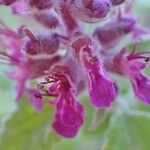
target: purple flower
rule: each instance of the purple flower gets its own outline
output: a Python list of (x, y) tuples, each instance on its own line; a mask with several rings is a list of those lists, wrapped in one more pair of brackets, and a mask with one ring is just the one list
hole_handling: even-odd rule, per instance
[(86, 0), (88, 1), (84, 0), (75, 0), (75, 2), (70, 2), (72, 1), (67, 0), (67, 2), (65, 2), (66, 5), (70, 11), (71, 15), (83, 21), (88, 22), (92, 22), (90, 23), (101, 21), (99, 20), (103, 18), (107, 15), (111, 8), (111, 4), (110, 0)]
[(114, 48), (121, 40), (122, 39), (128, 35), (131, 34), (133, 42), (135, 42), (139, 40), (143, 35), (150, 34), (150, 31), (147, 29), (143, 27), (137, 23), (137, 18), (133, 16), (133, 15), (129, 13), (125, 13), (118, 17), (115, 16), (114, 18), (105, 24), (101, 27), (97, 27), (94, 32), (93, 35), (100, 43), (103, 47), (105, 49)]
[(134, 90), (136, 96), (145, 103), (150, 104), (150, 91), (149, 93), (150, 89), (150, 79), (143, 75), (144, 74), (138, 73), (132, 78), (132, 83)]
[[(147, 77), (142, 74), (142, 69), (144, 69), (146, 67), (147, 60), (149, 60), (149, 57), (144, 56), (144, 51), (143, 53), (135, 54), (137, 53), (133, 54), (135, 53), (129, 55), (128, 58), (129, 71), (129, 75), (128, 76), (132, 83), (133, 88), (136, 96), (145, 103), (150, 104), (150, 96), (149, 92), (150, 88), (150, 78)], [(146, 62), (142, 62), (138, 60), (135, 59), (140, 59), (138, 58), (143, 58)]]
[(134, 32), (136, 27), (136, 21), (134, 17), (129, 15), (124, 15), (126, 16), (121, 16), (118, 20), (117, 16), (116, 18), (114, 18), (104, 25), (104, 26), (96, 28), (93, 35), (97, 38), (97, 40), (101, 43), (104, 48), (109, 49), (107, 48), (112, 48), (124, 37), (129, 34)]
[(110, 105), (115, 99), (117, 95), (117, 87), (115, 83), (109, 78), (104, 69), (103, 65), (102, 60), (97, 57), (97, 56), (92, 53), (94, 53), (94, 49), (92, 46), (93, 43), (92, 42), (89, 37), (80, 37), (79, 39), (75, 40), (73, 44), (72, 45), (72, 49), (73, 47), (75, 51), (77, 56), (81, 61), (85, 70), (87, 73), (89, 90), (90, 100), (93, 106), (98, 107), (109, 107)]
[(56, 110), (55, 114), (55, 118), (52, 124), (53, 129), (59, 134), (64, 137), (69, 138), (75, 137), (77, 133), (80, 128), (83, 124), (84, 118), (84, 114), (83, 107), (75, 98), (75, 91), (74, 87), (71, 82), (69, 68), (62, 66), (56, 66), (50, 70), (49, 73), (47, 73), (50, 78), (47, 83), (52, 82), (54, 82), (50, 87), (47, 92), (52, 95), (55, 95), (57, 98), (55, 103), (51, 103), (54, 104), (55, 104)]
[[(18, 30), (13, 30), (0, 21), (0, 46), (2, 50), (0, 52), (0, 62), (10, 65), (6, 75), (16, 82), (16, 100), (20, 100), (25, 92), (29, 98), (29, 102), (37, 112), (41, 112), (46, 100), (48, 99), (48, 104), (53, 106), (55, 109), (54, 119), (52, 123), (53, 130), (61, 136), (67, 138), (71, 138), (75, 137), (84, 123), (84, 106), (77, 100), (79, 95), (88, 87), (88, 93), (90, 102), (94, 108), (109, 108), (116, 98), (118, 93), (118, 87), (115, 81), (111, 80), (111, 72), (127, 77), (131, 82), (136, 96), (145, 103), (150, 104), (150, 97), (149, 93), (150, 89), (150, 79), (143, 74), (142, 70), (146, 67), (150, 57), (145, 55), (149, 54), (149, 51), (136, 53), (135, 45), (132, 53), (128, 53), (127, 49), (123, 48), (119, 53), (115, 51), (123, 38), (131, 35), (130, 43), (133, 44), (140, 40), (144, 34), (150, 34), (149, 30), (139, 25), (137, 17), (133, 16), (131, 11), (134, 1), (116, 0), (31, 0), (0, 0), (0, 4), (9, 5), (13, 13), (28, 20), (29, 19), (35, 22), (42, 24), (41, 31), (45, 26), (45, 30), (38, 32), (34, 29), (30, 30), (23, 24)], [(85, 23), (89, 23), (93, 24), (102, 20), (106, 20), (103, 25), (102, 25), (94, 29), (92, 25), (92, 34), (85, 32)], [(31, 81), (37, 82), (38, 77), (41, 81), (36, 88), (31, 83)], [(121, 9), (118, 9), (118, 5), (122, 4)]]
[[(131, 82), (136, 96), (145, 103), (146, 103), (150, 104), (149, 92), (150, 86), (150, 79), (145, 76), (142, 74), (142, 70), (146, 67), (146, 64), (149, 59), (149, 57), (142, 55), (150, 52), (145, 52), (137, 53), (133, 52), (130, 54), (127, 53), (127, 49), (125, 48), (123, 48), (120, 53), (116, 56), (114, 57), (113, 61), (113, 65), (111, 69), (112, 69), (112, 71), (116, 72), (123, 75), (127, 76)], [(144, 62), (140, 61), (137, 59), (143, 59), (146, 61)], [(116, 65), (117, 66), (119, 67), (116, 68)], [(113, 69), (114, 68), (115, 68), (117, 69)]]
[[(21, 31), (19, 34), (19, 30), (16, 32), (10, 29), (3, 24), (3, 28), (0, 28), (1, 37), (4, 45), (4, 46), (9, 49), (5, 51), (0, 51), (0, 55), (6, 59), (11, 66), (14, 66), (14, 71), (7, 71), (7, 75), (12, 79), (16, 81), (16, 100), (20, 100), (23, 95), (26, 88), (26, 83), (28, 80), (36, 78), (42, 76), (40, 75), (44, 75), (45, 70), (49, 69), (50, 66), (55, 62), (60, 60), (60, 56), (58, 56), (58, 55), (47, 58), (33, 58), (25, 54), (21, 51), (23, 46), (21, 45), (20, 41), (23, 37), (23, 33), (22, 29), (20, 29)], [(38, 53), (42, 53), (42, 47), (45, 51), (45, 54), (47, 50), (44, 46), (44, 42), (42, 46), (40, 43), (40, 52)], [(53, 47), (49, 47), (48, 51), (52, 51), (51, 50)], [(25, 47), (29, 49), (26, 51), (31, 51), (30, 47)], [(5, 41), (7, 40), (7, 36), (9, 36), (9, 41)], [(34, 43), (29, 42), (32, 46)], [(31, 33), (28, 29), (28, 34)], [(54, 46), (56, 44), (52, 45)], [(53, 44), (53, 39), (52, 42)]]
[(87, 72), (88, 78), (89, 88), (90, 100), (92, 104), (96, 107), (109, 107), (111, 104), (115, 99), (117, 95), (117, 90), (116, 85), (108, 76), (105, 72), (103, 66), (102, 62), (95, 56), (91, 56), (87, 54), (86, 56), (86, 53), (83, 57), (84, 66), (85, 66)]
[(76, 136), (80, 127), (81, 125), (82, 127), (84, 116), (83, 111), (83, 107), (79, 102), (71, 100), (72, 99), (71, 95), (67, 95), (69, 96), (71, 101), (72, 101), (72, 104), (67, 104), (67, 102), (65, 102), (69, 100), (69, 98), (64, 96), (60, 99), (58, 101), (56, 106), (56, 110), (55, 119), (52, 125), (53, 129), (59, 134), (64, 137), (68, 138), (72, 138)]

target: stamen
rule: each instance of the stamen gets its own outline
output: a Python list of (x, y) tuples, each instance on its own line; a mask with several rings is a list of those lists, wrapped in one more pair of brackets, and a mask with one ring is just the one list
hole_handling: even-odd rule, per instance
[(145, 56), (145, 54), (150, 54), (150, 51), (149, 50), (136, 53), (136, 50), (140, 43), (141, 42), (137, 42), (133, 44), (133, 46), (131, 54), (127, 56), (128, 60), (137, 59), (144, 59), (147, 63), (149, 61), (150, 57), (150, 56)]
[(145, 58), (145, 62), (149, 62), (150, 60), (150, 58)]
[(49, 81), (41, 82), (39, 83), (43, 85), (44, 84), (48, 84), (54, 82), (56, 82), (56, 80), (53, 80)]
[(128, 60), (137, 59), (144, 59), (147, 63), (149, 61), (150, 57), (150, 56), (140, 55), (142, 54), (146, 54), (144, 53), (138, 53), (136, 54), (129, 54), (131, 55), (127, 56)]
[(59, 96), (55, 93), (50, 93), (46, 88), (45, 90), (45, 86), (41, 85), (41, 83), (37, 85), (37, 87), (40, 91), (41, 89), (41, 92), (44, 92), (40, 94), (43, 96), (53, 96), (54, 97)]
[(34, 95), (37, 99), (40, 98), (41, 100), (42, 96), (41, 94), (34, 94)]
[(18, 63), (20, 61), (18, 59), (13, 57), (6, 52), (4, 51), (0, 51), (0, 55), (2, 59), (3, 58), (6, 57), (8, 61), (13, 61), (13, 63)]
[(44, 94), (45, 93), (41, 94), (41, 96), (45, 96), (45, 97), (47, 96), (50, 97), (48, 96), (53, 97), (57, 97), (59, 95), (54, 93), (50, 93)]
[(10, 66), (10, 57), (8, 57), (8, 56), (5, 52), (1, 51), (0, 52), (0, 60), (1, 62), (0, 63), (3, 64), (9, 64)]
[(0, 51), (0, 54), (3, 56), (10, 57), (10, 55), (9, 55), (4, 51)]
[(38, 84), (37, 87), (38, 89), (43, 90), (44, 86), (40, 84)]

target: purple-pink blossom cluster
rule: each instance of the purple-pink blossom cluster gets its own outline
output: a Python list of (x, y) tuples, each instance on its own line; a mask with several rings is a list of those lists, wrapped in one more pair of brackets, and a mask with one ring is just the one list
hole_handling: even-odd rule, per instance
[[(140, 52), (136, 52), (136, 47), (129, 53), (127, 47), (122, 47), (121, 50), (116, 50), (120, 42), (129, 35), (130, 37), (131, 44), (135, 45), (145, 34), (150, 34), (149, 30), (141, 26), (138, 22), (137, 17), (132, 14), (132, 7), (135, 5), (134, 0), (0, 0), (1, 5), (9, 6), (13, 13), (26, 18), (28, 17), (33, 19), (46, 28), (47, 32), (37, 32), (29, 30), (27, 26), (23, 25), (15, 30), (12, 29), (7, 26), (1, 21), (0, 26), (0, 37), (2, 50), (0, 52), (0, 60), (3, 61), (12, 66), (13, 70), (7, 71), (7, 76), (16, 81), (16, 100), (20, 100), (25, 92), (29, 95), (29, 101), (36, 111), (41, 112), (44, 105), (47, 101), (47, 98), (49, 104), (55, 107), (55, 114), (52, 127), (57, 133), (66, 138), (72, 138), (76, 136), (85, 119), (85, 112), (84, 107), (77, 98), (84, 90), (88, 89), (90, 103), (93, 107), (102, 108), (106, 108), (110, 106), (116, 98), (119, 90), (117, 82), (112, 79), (111, 73), (115, 73), (127, 77), (131, 82), (136, 96), (145, 103), (150, 104), (150, 79), (143, 74), (142, 70), (146, 67), (149, 60), (148, 51)], [(95, 24), (98, 26), (92, 29), (92, 34), (86, 33), (84, 27), (85, 23), (91, 24)], [(31, 80), (34, 80), (38, 78), (43, 80), (35, 87), (29, 84)], [(99, 24), (103, 21), (103, 25)]]

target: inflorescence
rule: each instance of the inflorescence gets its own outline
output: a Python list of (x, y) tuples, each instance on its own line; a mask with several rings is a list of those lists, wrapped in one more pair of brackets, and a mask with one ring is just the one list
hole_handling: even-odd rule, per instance
[[(132, 10), (134, 4), (134, 0), (0, 0), (0, 4), (10, 7), (11, 11), (16, 15), (27, 18), (28, 17), (33, 19), (43, 26), (47, 32), (37, 32), (29, 30), (26, 25), (22, 25), (16, 30), (11, 29), (1, 21), (0, 24), (0, 37), (1, 43), (0, 60), (1, 64), (5, 63), (13, 67), (12, 71), (7, 71), (7, 76), (16, 82), (16, 100), (20, 100), (25, 92), (29, 95), (29, 101), (35, 110), (39, 112), (42, 111), (43, 106), (47, 101), (51, 105), (55, 107), (55, 114), (52, 127), (58, 134), (66, 138), (72, 138), (76, 136), (85, 119), (84, 114), (84, 107), (77, 98), (87, 87), (88, 90), (90, 103), (93, 107), (100, 108), (105, 108), (110, 107), (113, 102), (116, 99), (119, 89), (115, 80), (114, 82), (110, 75), (113, 73), (126, 77), (130, 80), (136, 96), (145, 103), (150, 104), (150, 79), (143, 74), (142, 70), (146, 67), (149, 60), (149, 51), (137, 52), (135, 46), (143, 36), (150, 33), (150, 31), (139, 24), (136, 16), (133, 15)], [(130, 37), (130, 44), (134, 45), (132, 52), (128, 51), (127, 47), (118, 48), (119, 43), (127, 37)], [(86, 23), (95, 25), (97, 26), (91, 29), (92, 33), (86, 33), (84, 28)], [(43, 79), (36, 87), (30, 86), (29, 82), (38, 78)]]

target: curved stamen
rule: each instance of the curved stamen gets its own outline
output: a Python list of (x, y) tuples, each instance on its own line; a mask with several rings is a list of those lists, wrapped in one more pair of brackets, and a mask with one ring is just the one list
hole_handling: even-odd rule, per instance
[[(38, 84), (37, 87), (41, 92), (39, 95), (42, 97), (43, 96), (50, 96), (54, 97), (59, 96), (55, 93), (51, 93), (46, 89), (44, 88), (46, 87), (40, 84)], [(42, 92), (43, 92), (43, 93), (42, 94)]]
[(18, 59), (12, 56), (6, 52), (4, 51), (0, 51), (0, 54), (1, 58), (0, 59), (3, 58), (5, 58), (9, 61), (13, 61), (13, 63), (18, 63), (20, 61)]
[(2, 56), (0, 54), (0, 60), (4, 60), (9, 61), (11, 60), (7, 58), (8, 57)]
[[(57, 80), (53, 80), (52, 78), (49, 78), (47, 77), (44, 82), (40, 82), (37, 86), (38, 89), (42, 92), (44, 92), (39, 95), (44, 96), (52, 96), (54, 97), (59, 96), (55, 93), (53, 93), (46, 89), (45, 86), (45, 85), (53, 82), (57, 82)], [(51, 79), (52, 79), (52, 80), (51, 80)]]
[(150, 56), (145, 56), (145, 54), (150, 54), (150, 53), (149, 49), (148, 51), (144, 51), (136, 53), (135, 52), (135, 47), (134, 45), (133, 50), (131, 54), (127, 56), (128, 60), (137, 59), (145, 59), (146, 62), (148, 62), (150, 58)]
[(131, 55), (133, 56), (128, 56), (128, 60), (137, 59), (144, 59), (147, 63), (149, 61), (150, 57), (145, 56), (141, 55)]

